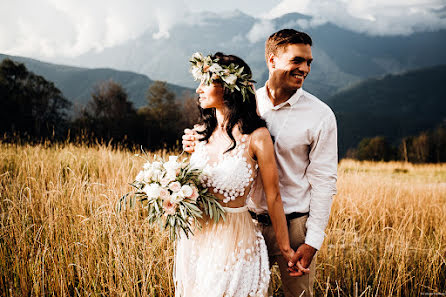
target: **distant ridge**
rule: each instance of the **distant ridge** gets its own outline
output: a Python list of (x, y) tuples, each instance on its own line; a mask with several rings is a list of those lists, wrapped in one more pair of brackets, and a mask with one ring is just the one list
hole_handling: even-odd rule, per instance
[[(314, 18), (297, 13), (291, 13), (266, 21), (269, 31), (262, 25), (265, 20), (247, 15), (237, 11), (232, 13), (226, 12), (221, 14), (211, 13), (199, 13), (188, 15), (185, 20), (172, 26), (169, 30), (169, 38), (154, 39), (153, 34), (157, 33), (158, 28), (151, 28), (135, 38), (118, 45), (106, 48), (99, 52), (93, 50), (72, 58), (58, 58), (57, 63), (61, 63), (91, 67), (110, 67), (145, 74), (151, 78), (162, 79), (176, 84), (193, 88), (197, 85), (190, 77), (188, 59), (193, 53), (199, 51), (206, 55), (218, 51), (239, 56), (247, 62), (251, 69), (258, 88), (263, 86), (268, 77), (264, 54), (265, 40), (273, 31), (283, 28), (292, 28), (309, 33), (314, 42), (312, 48), (314, 59), (311, 72), (305, 83), (305, 89), (324, 101), (341, 89), (365, 79), (425, 67), (446, 64), (446, 30), (419, 32), (404, 36), (374, 36), (345, 29), (329, 22), (312, 26)], [(188, 17), (195, 21), (187, 21)], [(254, 26), (260, 30), (252, 30)]]
[(417, 134), (422, 131), (435, 128), (438, 124), (446, 124), (446, 65), (437, 66), (419, 69), (395, 75), (388, 75), (378, 78), (369, 79), (338, 93), (326, 101), (334, 111), (338, 119), (339, 149), (342, 154), (349, 148), (356, 146), (361, 139), (365, 137), (384, 136), (394, 142), (403, 137)]
[[(0, 54), (0, 62), (6, 58), (25, 64), (28, 70), (44, 77), (48, 80), (54, 82), (56, 86), (60, 89), (67, 99), (74, 103), (78, 103), (85, 104), (90, 99), (93, 88), (97, 83), (104, 81), (112, 80), (121, 84), (126, 90), (129, 96), (130, 101), (134, 103), (135, 107), (140, 107), (146, 104), (145, 94), (148, 88), (154, 81), (145, 75), (127, 71), (120, 71), (108, 68), (99, 68), (93, 69), (62, 65), (43, 62), (34, 59), (23, 57)], [(183, 87), (168, 83), (168, 88), (175, 93), (178, 100), (184, 92), (193, 92), (193, 89)]]

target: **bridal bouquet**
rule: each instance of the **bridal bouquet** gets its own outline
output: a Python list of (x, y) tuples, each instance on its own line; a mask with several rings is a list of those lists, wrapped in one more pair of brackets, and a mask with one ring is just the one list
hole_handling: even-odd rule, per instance
[(169, 229), (171, 238), (174, 240), (183, 231), (187, 237), (191, 232), (193, 235), (193, 229), (201, 227), (200, 220), (205, 214), (216, 222), (221, 218), (224, 218), (224, 210), (215, 197), (209, 193), (207, 188), (203, 188), (199, 178), (201, 173), (200, 170), (191, 168), (187, 162), (183, 161), (179, 161), (178, 156), (169, 156), (168, 162), (158, 158), (152, 162), (146, 162), (134, 181), (130, 185), (134, 187), (136, 191), (128, 193), (119, 199), (118, 206), (118, 211), (129, 201), (130, 206), (135, 205), (135, 201), (139, 200), (149, 212), (147, 218), (151, 224), (158, 223), (163, 229)]

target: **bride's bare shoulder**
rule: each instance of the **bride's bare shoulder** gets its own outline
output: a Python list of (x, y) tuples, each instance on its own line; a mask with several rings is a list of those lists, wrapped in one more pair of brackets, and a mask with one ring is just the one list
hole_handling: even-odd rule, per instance
[(251, 143), (252, 143), (254, 147), (262, 147), (266, 145), (272, 145), (272, 141), (271, 136), (269, 131), (266, 127), (257, 128), (257, 129), (251, 133)]
[(271, 139), (271, 136), (268, 129), (265, 127), (262, 127), (258, 128), (254, 131), (251, 134), (252, 140), (260, 140)]

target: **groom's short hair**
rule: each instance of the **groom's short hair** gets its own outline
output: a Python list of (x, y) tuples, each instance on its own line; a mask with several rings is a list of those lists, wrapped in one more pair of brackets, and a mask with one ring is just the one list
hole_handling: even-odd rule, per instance
[(283, 29), (276, 32), (271, 35), (267, 40), (265, 44), (265, 57), (267, 61), (270, 54), (277, 54), (279, 49), (285, 47), (290, 44), (307, 44), (312, 46), (312, 41), (311, 37), (307, 34), (293, 29)]

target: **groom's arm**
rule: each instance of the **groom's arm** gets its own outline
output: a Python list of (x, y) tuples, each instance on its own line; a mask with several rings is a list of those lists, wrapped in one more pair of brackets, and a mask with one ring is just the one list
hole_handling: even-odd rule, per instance
[[(336, 120), (334, 114), (330, 111), (314, 132), (309, 154), (309, 164), (306, 171), (306, 176), (311, 186), (310, 195), (309, 217), (306, 224), (307, 230), (305, 243), (298, 247), (292, 260), (289, 264), (290, 276), (300, 276), (306, 272), (300, 267), (308, 268), (316, 252), (322, 245), (325, 235), (324, 231), (327, 225), (331, 208), (333, 194), (336, 194), (337, 166), (337, 135)], [(294, 265), (299, 266), (299, 271), (295, 271)]]
[(324, 231), (328, 223), (331, 207), (333, 195), (336, 195), (337, 167), (338, 162), (337, 145), (337, 133), (336, 120), (334, 115), (331, 111), (321, 123), (315, 132), (309, 155), (309, 163), (306, 173), (308, 180), (311, 186), (310, 195), (310, 200), (309, 217), (306, 224), (307, 228), (305, 243), (314, 248), (319, 250), (322, 245), (325, 235)]

